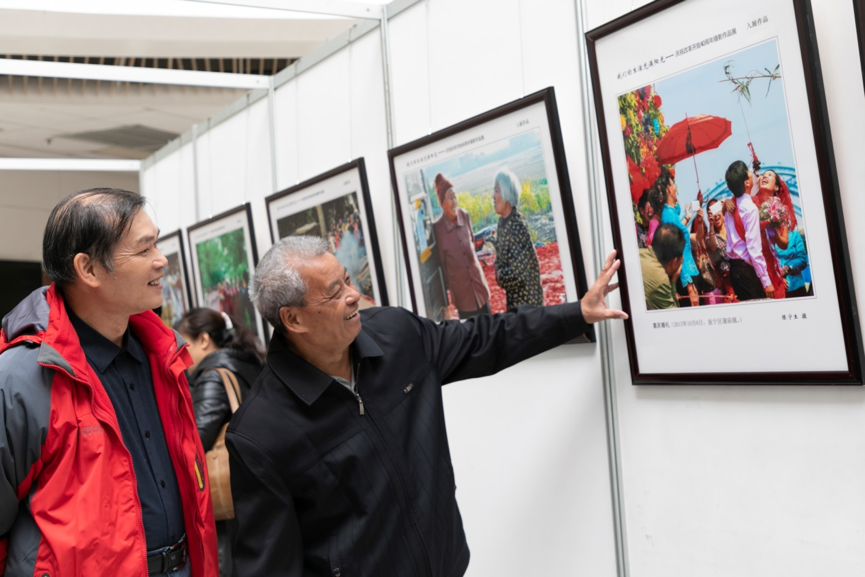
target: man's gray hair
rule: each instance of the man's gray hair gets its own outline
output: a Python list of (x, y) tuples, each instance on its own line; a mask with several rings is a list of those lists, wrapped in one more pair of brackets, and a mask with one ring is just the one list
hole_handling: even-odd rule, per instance
[(283, 306), (303, 306), (308, 287), (298, 269), (305, 263), (330, 251), (328, 242), (319, 237), (309, 236), (291, 236), (279, 240), (267, 251), (258, 264), (250, 283), (250, 297), (257, 310), (278, 332), (283, 332), (279, 311)]
[(519, 204), (521, 189), (519, 180), (514, 173), (505, 167), (496, 174), (494, 182), (499, 186), (502, 199), (510, 204), (513, 208), (517, 208)]

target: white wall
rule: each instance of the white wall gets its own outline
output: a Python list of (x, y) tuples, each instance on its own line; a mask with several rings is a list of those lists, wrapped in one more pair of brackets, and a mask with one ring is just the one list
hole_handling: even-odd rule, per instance
[(110, 187), (139, 191), (138, 175), (134, 173), (44, 171), (0, 171), (0, 230), (0, 260), (15, 260), (42, 261), (42, 235), (50, 212), (57, 203), (72, 192), (95, 187)]
[[(614, 325), (611, 352), (615, 360), (628, 562), (634, 577), (859, 575), (865, 563), (865, 429), (865, 390), (860, 388), (776, 387), (633, 387), (630, 380), (622, 325)], [(494, 377), (448, 386), (445, 397), (459, 499), (473, 556), (468, 575), (614, 575), (616, 571), (599, 350), (597, 345), (564, 346)], [(592, 276), (590, 221), (573, 1), (569, 0), (427, 0), (390, 21), (395, 146), (404, 143), (544, 87), (555, 86), (585, 260)], [(391, 299), (396, 280), (379, 37), (374, 32), (278, 89), (275, 97), (277, 191), (359, 156), (365, 156)], [(813, 0), (845, 215), (865, 212), (858, 176), (865, 106), (850, 0)], [(270, 245), (262, 198), (271, 192), (266, 115), (252, 109), (214, 128), (198, 141), (202, 218), (246, 201), (253, 203), (260, 253)], [(188, 177), (192, 157), (181, 150), (147, 170), (141, 178), (146, 195), (157, 185), (159, 219), (183, 226), (195, 223)], [(628, 0), (588, 0), (589, 30), (645, 3)], [(865, 236), (847, 219), (857, 293), (865, 291), (865, 266), (856, 260), (865, 253)], [(605, 248), (612, 248), (608, 220), (604, 221)]]

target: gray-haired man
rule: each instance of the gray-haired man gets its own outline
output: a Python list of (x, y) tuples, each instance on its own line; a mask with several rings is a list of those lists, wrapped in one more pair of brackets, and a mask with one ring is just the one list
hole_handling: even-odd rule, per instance
[(611, 253), (600, 276), (581, 302), (551, 307), (524, 307), (505, 313), (437, 324), (396, 307), (358, 310), (358, 295), (348, 274), (319, 238), (291, 237), (279, 241), (262, 259), (252, 280), (252, 297), (259, 311), (276, 329), (264, 371), (231, 422), (226, 438), (231, 457), (232, 489), (239, 528), (236, 555), (239, 576), (277, 575), (294, 577), (321, 575), (460, 577), (468, 566), (469, 554), (454, 493), (455, 486), (444, 422), (441, 386), (449, 382), (490, 375), (586, 332), (590, 322), (626, 317), (624, 312), (607, 309), (603, 298), (616, 286), (608, 284), (620, 264)]

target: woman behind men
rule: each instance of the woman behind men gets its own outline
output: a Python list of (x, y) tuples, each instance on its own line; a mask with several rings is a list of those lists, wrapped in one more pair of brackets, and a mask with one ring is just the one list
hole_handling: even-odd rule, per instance
[(497, 173), (494, 180), (494, 210), (500, 215), (496, 235), (496, 250), (495, 269), (497, 281), (506, 293), (507, 308), (527, 304), (543, 306), (543, 292), (540, 280), (539, 264), (526, 219), (518, 209), (521, 186), (515, 174), (506, 168)]
[(438, 250), (447, 288), (458, 311), (460, 320), (481, 314), (490, 314), (490, 291), (474, 249), (474, 236), (468, 212), (458, 206), (452, 183), (440, 173), (435, 176), (435, 190), (444, 214), (433, 225)]
[(666, 167), (662, 167), (661, 172), (654, 185), (656, 191), (655, 196), (660, 197), (663, 193), (665, 200), (661, 214), (661, 222), (665, 224), (672, 224), (681, 230), (685, 237), (684, 260), (677, 290), (680, 295), (686, 292), (690, 306), (699, 306), (699, 295), (692, 279), (700, 274), (692, 256), (690, 233), (685, 225), (690, 220), (691, 212), (689, 206), (685, 216), (685, 223), (681, 220), (677, 194), (677, 186), (671, 173)]
[[(255, 335), (249, 330), (233, 321), (229, 315), (206, 308), (193, 308), (174, 327), (189, 344), (188, 350), (194, 363), (188, 370), (194, 412), (197, 426), (205, 451), (209, 451), (213, 446), (223, 425), (230, 420), (232, 413), (223, 381), (216, 369), (224, 368), (232, 372), (237, 379), (243, 399), (263, 367), (264, 357)], [(234, 576), (234, 565), (232, 557), (232, 543), (236, 529), (236, 520), (231, 519), (216, 522), (220, 577)]]

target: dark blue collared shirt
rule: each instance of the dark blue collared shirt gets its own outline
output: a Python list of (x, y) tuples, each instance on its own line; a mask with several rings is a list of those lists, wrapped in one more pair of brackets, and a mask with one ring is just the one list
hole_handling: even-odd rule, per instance
[(178, 542), (185, 533), (182, 506), (175, 473), (167, 447), (154, 393), (150, 367), (141, 343), (129, 329), (125, 334), (122, 347), (118, 347), (80, 319), (67, 307), (70, 319), (76, 331), (89, 364), (97, 374), (110, 399), (117, 417), (123, 442), (131, 454), (141, 507), (148, 551), (170, 546)]

